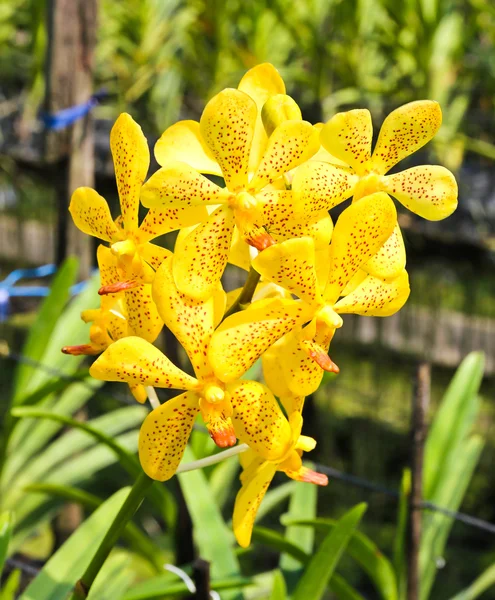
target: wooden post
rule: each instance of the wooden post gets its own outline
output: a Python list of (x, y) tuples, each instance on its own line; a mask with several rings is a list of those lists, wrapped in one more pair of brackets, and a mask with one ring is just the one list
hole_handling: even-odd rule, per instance
[(422, 527), (422, 504), (423, 465), (424, 447), (427, 434), (427, 416), (430, 399), (430, 387), (431, 371), (429, 363), (420, 363), (417, 370), (413, 402), (411, 424), (411, 472), (412, 478), (409, 505), (408, 542), (408, 553), (407, 600), (418, 600), (420, 593), (419, 559)]
[[(96, 34), (97, 0), (48, 0), (48, 44), (46, 64), (46, 90), (44, 110), (48, 113), (53, 113), (88, 101), (92, 94), (92, 68)], [(80, 278), (86, 278), (89, 274), (93, 260), (91, 238), (77, 229), (73, 224), (67, 209), (72, 192), (79, 186), (94, 186), (94, 136), (92, 115), (88, 114), (73, 125), (58, 131), (47, 131), (45, 136), (44, 153), (45, 161), (55, 167), (58, 175), (56, 184), (57, 190), (58, 218), (57, 237), (57, 263), (62, 262), (67, 255), (77, 255), (80, 261)]]
[(193, 580), (195, 584), (196, 590), (194, 597), (198, 600), (209, 600), (210, 596), (210, 564), (208, 561), (198, 558), (193, 562)]

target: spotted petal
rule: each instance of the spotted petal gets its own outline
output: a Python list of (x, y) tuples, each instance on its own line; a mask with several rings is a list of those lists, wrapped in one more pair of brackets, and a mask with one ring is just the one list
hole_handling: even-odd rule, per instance
[(236, 539), (240, 546), (244, 547), (248, 547), (250, 543), (254, 524), (257, 512), (267, 490), (276, 472), (276, 465), (269, 462), (263, 462), (257, 469), (253, 471), (250, 477), (245, 479), (241, 488), (236, 497), (233, 515), (233, 528)]
[(258, 111), (254, 100), (245, 93), (235, 89), (225, 89), (210, 100), (205, 108), (200, 121), (200, 131), (205, 141), (221, 168), (228, 190), (236, 191), (244, 187), (247, 182), (250, 153)]
[(200, 173), (222, 176), (221, 170), (213, 155), (206, 144), (201, 135), (199, 122), (191, 120), (184, 120), (176, 123), (167, 129), (162, 135), (155, 145), (154, 151), (157, 162), (164, 167), (173, 162), (178, 161), (186, 163)]
[(261, 118), (261, 113), (263, 106), (269, 97), (278, 94), (285, 94), (285, 85), (277, 70), (270, 63), (263, 63), (252, 68), (244, 75), (239, 84), (238, 89), (248, 95), (255, 101), (258, 111), (249, 162), (249, 172), (255, 172), (265, 151), (268, 137), (265, 132)]
[(138, 225), (139, 196), (141, 187), (146, 177), (150, 161), (150, 155), (147, 141), (139, 125), (126, 113), (122, 113), (116, 121), (111, 131), (110, 138), (110, 146), (113, 158), (116, 179), (125, 231), (133, 231), (137, 229)]
[(315, 251), (313, 238), (308, 237), (291, 239), (274, 245), (261, 252), (253, 261), (253, 266), (264, 278), (269, 280), (293, 293), (310, 304), (321, 302), (322, 298), (317, 280), (315, 264)]
[(311, 317), (311, 313), (305, 305), (296, 301), (277, 298), (271, 298), (253, 303), (248, 309), (230, 316), (222, 322), (213, 335), (210, 345), (208, 356), (217, 377), (225, 383), (240, 378), (271, 344), (298, 325)]
[[(159, 268), (165, 259), (172, 255), (171, 251), (167, 249), (157, 245), (151, 243), (147, 243), (140, 248), (140, 255), (143, 260), (149, 265), (154, 273)], [(153, 273), (152, 279), (154, 279), (155, 274)]]
[(355, 170), (357, 174), (362, 175), (368, 168), (371, 154), (372, 134), (373, 130), (370, 111), (363, 109), (355, 109), (347, 112), (338, 113), (331, 118), (321, 130), (320, 139), (322, 146), (332, 155), (343, 161)]
[(387, 194), (379, 192), (365, 197), (345, 209), (336, 223), (330, 247), (330, 272), (325, 294), (326, 300), (332, 304), (336, 301), (347, 284), (361, 266), (374, 256), (391, 234), (397, 221), (397, 213), (393, 202)]
[(392, 233), (375, 255), (362, 265), (362, 269), (368, 274), (384, 280), (390, 280), (395, 278), (404, 270), (406, 263), (406, 252), (400, 227), (397, 222)]
[(309, 161), (298, 168), (291, 183), (294, 196), (294, 203), (297, 211), (311, 214), (323, 210), (329, 210), (351, 196), (359, 179), (357, 175), (349, 168), (316, 161)]
[(141, 203), (147, 207), (173, 207), (182, 208), (194, 206), (215, 205), (223, 202), (222, 196), (223, 190), (186, 163), (180, 162), (171, 162), (151, 176), (143, 187), (141, 193)]
[(163, 326), (163, 322), (158, 313), (157, 307), (152, 299), (151, 285), (146, 283), (125, 291), (124, 296), (129, 326), (134, 333), (149, 342), (155, 341), (159, 334)]
[(141, 428), (139, 438), (139, 456), (142, 468), (146, 474), (154, 480), (165, 481), (171, 478), (176, 471), (181, 461), (197, 415), (199, 411), (199, 397), (193, 392), (187, 392), (166, 402), (148, 414)]
[(458, 189), (456, 181), (452, 173), (444, 167), (428, 165), (415, 167), (383, 178), (382, 189), (390, 194), (398, 200), (408, 209), (426, 219), (434, 221), (441, 220), (452, 214), (457, 206)]
[(442, 120), (441, 108), (437, 101), (422, 100), (408, 103), (398, 108), (388, 115), (382, 125), (371, 161), (375, 172), (383, 175), (387, 172), (396, 164), (422, 147), (432, 139), (440, 127)]
[(218, 285), (226, 265), (229, 253), (234, 226), (234, 213), (229, 207), (219, 207), (208, 219), (205, 223), (197, 226), (187, 237), (176, 244), (173, 268), (174, 279), (179, 290), (196, 300), (205, 300), (210, 297)]
[(93, 189), (88, 187), (81, 187), (76, 189), (71, 198), (69, 209), (75, 225), (79, 228), (82, 232), (108, 242), (112, 242), (120, 239), (121, 233), (112, 219), (107, 201)]
[(194, 300), (179, 291), (176, 286), (173, 278), (172, 265), (174, 257), (170, 256), (157, 271), (153, 285), (153, 298), (156, 303), (159, 313), (165, 324), (172, 332), (181, 344), (188, 355), (197, 376), (204, 379), (213, 373), (207, 359), (207, 350), (214, 328), (215, 301), (213, 296), (203, 302)]
[(263, 377), (268, 388), (279, 398), (290, 397), (292, 393), (285, 380), (282, 365), (286, 357), (286, 348), (290, 342), (289, 338), (293, 337), (295, 333), (291, 332), (270, 346), (262, 356)]
[(231, 395), (231, 402), (233, 410), (232, 420), (237, 437), (243, 442), (248, 444), (251, 449), (266, 460), (279, 460), (288, 452), (291, 439), (291, 428), (278, 403), (270, 390), (259, 382), (251, 381), (238, 381), (227, 386), (228, 391)]
[(402, 308), (409, 296), (410, 290), (408, 276), (405, 268), (400, 275), (395, 279), (389, 282), (369, 276), (351, 293), (338, 301), (334, 308), (337, 313), (350, 313), (368, 316), (379, 316), (383, 317), (392, 315)]
[(90, 374), (97, 379), (108, 381), (120, 381), (135, 385), (139, 384), (143, 385), (186, 390), (194, 390), (198, 385), (197, 380), (185, 373), (171, 362), (163, 353), (150, 343), (139, 337), (127, 337), (113, 343), (93, 364), (90, 368)]
[(136, 237), (138, 243), (144, 243), (170, 232), (206, 221), (208, 217), (208, 213), (205, 206), (192, 206), (190, 207), (174, 207), (160, 208), (158, 207), (150, 209), (139, 227)]
[(259, 190), (307, 160), (319, 150), (319, 139), (318, 132), (309, 122), (292, 120), (281, 123), (274, 131), (268, 140), (267, 148), (256, 172), (250, 183), (250, 187)]

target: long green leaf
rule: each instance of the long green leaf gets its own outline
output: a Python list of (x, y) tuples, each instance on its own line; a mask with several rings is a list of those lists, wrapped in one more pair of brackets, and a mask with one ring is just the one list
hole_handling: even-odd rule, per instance
[(290, 540), (280, 533), (268, 528), (258, 526), (254, 526), (252, 534), (252, 542), (258, 544), (264, 545), (280, 553), (285, 553), (292, 558), (296, 564), (302, 565), (306, 564), (309, 559), (310, 555), (305, 552), (297, 543)]
[(474, 600), (480, 596), (484, 592), (491, 587), (495, 585), (495, 564), (487, 568), (469, 587), (455, 595), (449, 600)]
[[(36, 320), (30, 328), (29, 334), (22, 350), (22, 355), (34, 361), (40, 361), (48, 344), (49, 339), (64, 308), (70, 296), (70, 288), (77, 276), (78, 259), (73, 257), (66, 260), (54, 278), (49, 295), (44, 300), (37, 315)], [(14, 382), (13, 405), (20, 403), (35, 369), (32, 365), (20, 362), (16, 371)]]
[(394, 542), (393, 567), (397, 581), (397, 587), (398, 597), (401, 599), (405, 597), (407, 584), (406, 561), (407, 528), (408, 520), (408, 506), (411, 489), (411, 471), (405, 468), (401, 483), (397, 519), (397, 524)]
[(17, 597), (17, 593), (20, 586), (21, 580), (21, 569), (14, 569), (10, 574), (8, 578), (1, 588), (0, 593), (0, 600), (15, 600)]
[(342, 577), (338, 574), (334, 573), (330, 581), (329, 586), (330, 590), (336, 594), (338, 600), (365, 600), (363, 596), (359, 593)]
[[(183, 581), (170, 583), (170, 577), (166, 575), (148, 579), (148, 580), (136, 585), (123, 596), (122, 600), (159, 600), (170, 597), (179, 597), (190, 594), (186, 585)], [(210, 586), (212, 590), (220, 592), (222, 591), (239, 590), (252, 584), (250, 579), (239, 577), (233, 577), (231, 578), (224, 578), (212, 579)], [(222, 600), (228, 597), (228, 594), (222, 592)]]
[(87, 600), (118, 600), (128, 590), (134, 579), (135, 575), (129, 567), (131, 561), (129, 555), (119, 552), (113, 552), (109, 557), (98, 574), (92, 586), (88, 595)]
[(366, 504), (359, 504), (344, 515), (332, 530), (325, 538), (312, 558), (298, 584), (293, 596), (293, 600), (319, 600), (321, 599), (337, 565), (351, 538), (352, 534), (359, 523), (367, 507)]
[(2, 574), (5, 561), (8, 554), (8, 550), (12, 532), (13, 528), (13, 516), (11, 512), (5, 510), (0, 516), (0, 580)]
[(288, 596), (287, 589), (284, 577), (281, 571), (275, 570), (273, 577), (273, 585), (270, 597), (270, 600), (287, 600)]
[(21, 596), (19, 600), (63, 600), (84, 572), (92, 557), (94, 549), (102, 540), (126, 498), (130, 488), (122, 488), (100, 507), (84, 522), (49, 560)]
[[(212, 577), (217, 578), (230, 577), (239, 574), (239, 564), (232, 547), (232, 535), (226, 526), (204, 474), (200, 469), (178, 474), (179, 481), (194, 525), (194, 538), (199, 550), (201, 558), (210, 561)], [(189, 462), (195, 461), (195, 457), (191, 449), (187, 446), (183, 461)], [(224, 594), (226, 598), (231, 596)]]

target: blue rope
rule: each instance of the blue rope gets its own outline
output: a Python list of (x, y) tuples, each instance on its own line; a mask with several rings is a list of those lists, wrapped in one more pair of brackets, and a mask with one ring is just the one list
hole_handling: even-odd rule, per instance
[(89, 113), (107, 94), (107, 90), (100, 90), (91, 96), (88, 101), (59, 111), (55, 113), (43, 113), (39, 116), (47, 130), (59, 130), (71, 125)]
[[(10, 310), (10, 299), (14, 297), (33, 297), (40, 298), (48, 296), (50, 292), (49, 286), (14, 286), (18, 281), (23, 279), (47, 277), (56, 273), (57, 267), (53, 264), (49, 264), (38, 267), (25, 269), (18, 269), (13, 271), (2, 281), (0, 281), (0, 322), (4, 322), (8, 317)], [(70, 290), (71, 295), (77, 295), (82, 292), (88, 281), (82, 281), (72, 286)]]

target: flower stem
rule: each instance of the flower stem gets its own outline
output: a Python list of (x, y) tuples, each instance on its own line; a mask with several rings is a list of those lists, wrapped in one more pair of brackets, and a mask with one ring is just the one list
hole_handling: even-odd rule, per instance
[(226, 312), (223, 319), (225, 319), (229, 316), (244, 309), (246, 305), (250, 304), (260, 279), (260, 274), (252, 267), (251, 267), (247, 278), (243, 288), (238, 297)]
[(142, 502), (148, 490), (154, 482), (143, 471), (136, 480), (129, 494), (95, 553), (85, 572), (77, 583), (69, 600), (85, 600), (94, 581), (99, 572), (111, 551), (121, 535), (126, 525), (138, 509)]
[(215, 464), (233, 456), (247, 451), (250, 447), (246, 444), (241, 444), (204, 458), (184, 464), (179, 465), (176, 474), (198, 469)]

